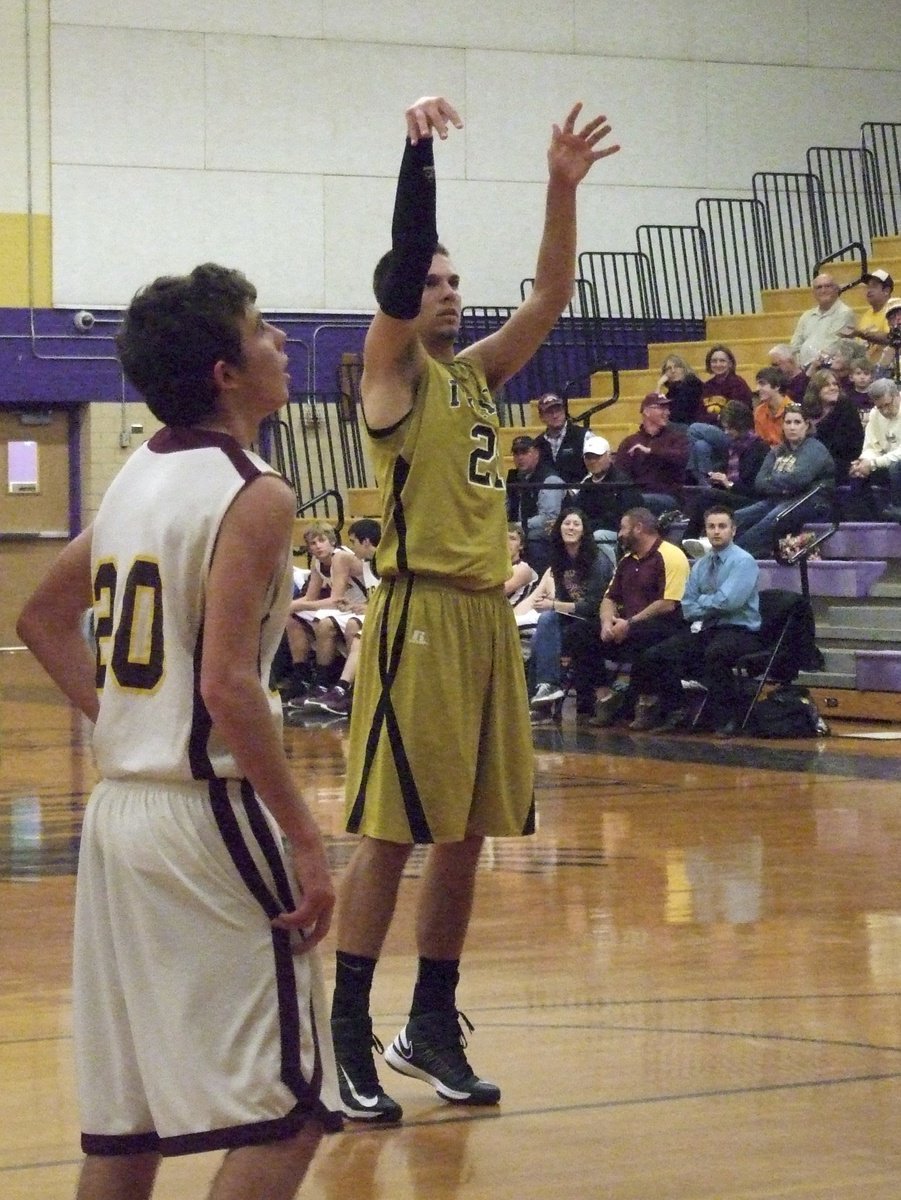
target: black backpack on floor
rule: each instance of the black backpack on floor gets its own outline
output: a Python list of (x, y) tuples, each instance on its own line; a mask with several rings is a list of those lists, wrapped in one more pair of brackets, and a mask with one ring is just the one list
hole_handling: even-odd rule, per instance
[(828, 733), (828, 727), (821, 717), (807, 689), (796, 685), (782, 685), (774, 689), (754, 706), (749, 716), (744, 732), (750, 735), (762, 738), (794, 738), (823, 736)]

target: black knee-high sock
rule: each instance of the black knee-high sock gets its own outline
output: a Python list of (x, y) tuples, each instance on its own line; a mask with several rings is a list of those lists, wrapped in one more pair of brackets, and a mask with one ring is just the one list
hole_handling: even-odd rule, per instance
[(414, 1017), (430, 1012), (439, 1012), (456, 1011), (456, 989), (459, 979), (459, 960), (442, 960), (419, 957), (418, 973), (409, 1016)]
[(332, 1018), (360, 1017), (368, 1015), (372, 982), (377, 959), (337, 951), (336, 956), (336, 977), (332, 1011)]

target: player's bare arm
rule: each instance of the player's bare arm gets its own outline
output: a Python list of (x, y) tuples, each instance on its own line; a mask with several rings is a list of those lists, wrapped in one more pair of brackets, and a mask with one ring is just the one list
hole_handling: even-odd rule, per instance
[(93, 602), (91, 572), (91, 530), (90, 526), (67, 546), (25, 606), (17, 623), (17, 633), (63, 693), (92, 721), (96, 721), (99, 705), (95, 682), (96, 668), (95, 656), (84, 635), (84, 615)]
[(379, 307), (368, 332), (364, 348), (364, 367), (361, 388), (364, 415), (371, 430), (390, 428), (410, 412), (418, 381), (425, 365), (426, 351), (420, 340), (416, 321), (436, 239), (433, 146), (434, 134), (445, 140), (451, 127), (462, 128), (462, 122), (453, 105), (443, 97), (421, 97), (405, 111), (407, 144), (399, 178), (392, 230), (392, 266), (379, 299)]
[(478, 358), (484, 370), (489, 387), (496, 388), (513, 375), (533, 356), (571, 299), (575, 278), (577, 215), (576, 200), (578, 186), (596, 162), (619, 152), (619, 144), (605, 142), (612, 131), (605, 115), (599, 115), (576, 129), (583, 104), (576, 103), (561, 126), (554, 124), (547, 154), (548, 180), (544, 225), (532, 291), (510, 320), (496, 333), (468, 348), (460, 355)]
[(258, 659), (259, 631), (269, 593), (280, 574), (287, 571), (294, 512), (294, 496), (281, 478), (264, 474), (238, 495), (222, 522), (207, 585), (201, 670), (201, 693), (213, 721), (240, 768), (288, 838), (302, 898), (295, 912), (283, 914), (276, 922), (283, 927), (303, 928), (309, 933), (303, 947), (313, 947), (328, 931), (335, 899), (323, 843), (317, 827), (296, 786), (259, 677)]

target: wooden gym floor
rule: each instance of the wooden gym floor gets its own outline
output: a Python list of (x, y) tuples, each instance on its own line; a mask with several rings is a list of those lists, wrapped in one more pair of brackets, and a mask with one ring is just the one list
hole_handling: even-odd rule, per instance
[[(350, 1130), (327, 1140), (300, 1195), (316, 1200), (484, 1200), (556, 1200), (560, 1197), (648, 1200), (897, 1199), (901, 1190), (901, 824), (897, 741), (732, 742), (578, 730), (565, 719), (562, 729), (535, 730), (540, 829), (533, 839), (488, 844), (459, 1001), (475, 1026), (469, 1053), (478, 1070), (504, 1087), (497, 1110), (466, 1110), (443, 1105), (425, 1086), (383, 1070), (388, 1089), (404, 1106), (408, 1119), (398, 1130)], [(1, 654), (0, 706), (0, 1195), (7, 1200), (69, 1200), (80, 1163), (71, 1060), (69, 982), (73, 878), (82, 810), (94, 778), (84, 729), (25, 654)], [(341, 831), (344, 725), (320, 722), (285, 732), (290, 753), (340, 869), (353, 844)], [(403, 1022), (412, 984), (410, 887), (406, 887), (374, 991), (376, 1030), (386, 1042)], [(164, 1200), (201, 1197), (214, 1169), (213, 1155), (165, 1162), (156, 1193)]]

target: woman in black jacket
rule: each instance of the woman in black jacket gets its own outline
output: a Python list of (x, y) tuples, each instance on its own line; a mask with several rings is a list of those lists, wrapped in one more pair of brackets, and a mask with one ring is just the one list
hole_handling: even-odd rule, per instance
[(692, 423), (705, 421), (706, 417), (706, 410), (702, 400), (703, 385), (701, 380), (685, 359), (677, 355), (670, 355), (664, 360), (661, 376), (655, 389), (657, 393), (665, 394), (670, 402), (669, 412), (671, 425), (678, 424), (686, 427)]
[(805, 418), (811, 421), (817, 437), (829, 451), (836, 465), (836, 484), (847, 482), (850, 464), (858, 459), (863, 445), (864, 431), (855, 401), (842, 390), (838, 379), (832, 371), (822, 370), (813, 375), (802, 402), (802, 410)]
[(550, 533), (551, 564), (548, 570), (554, 585), (553, 597), (543, 596), (533, 605), (540, 614), (531, 645), (530, 669), (536, 688), (531, 703), (535, 709), (559, 702), (564, 696), (562, 659), (568, 659), (570, 681), (576, 692), (578, 714), (589, 716), (594, 714), (596, 688), (605, 678), (600, 641), (599, 607), (612, 575), (612, 567), (608, 558), (599, 552), (586, 517), (580, 510), (570, 509), (560, 513)]

